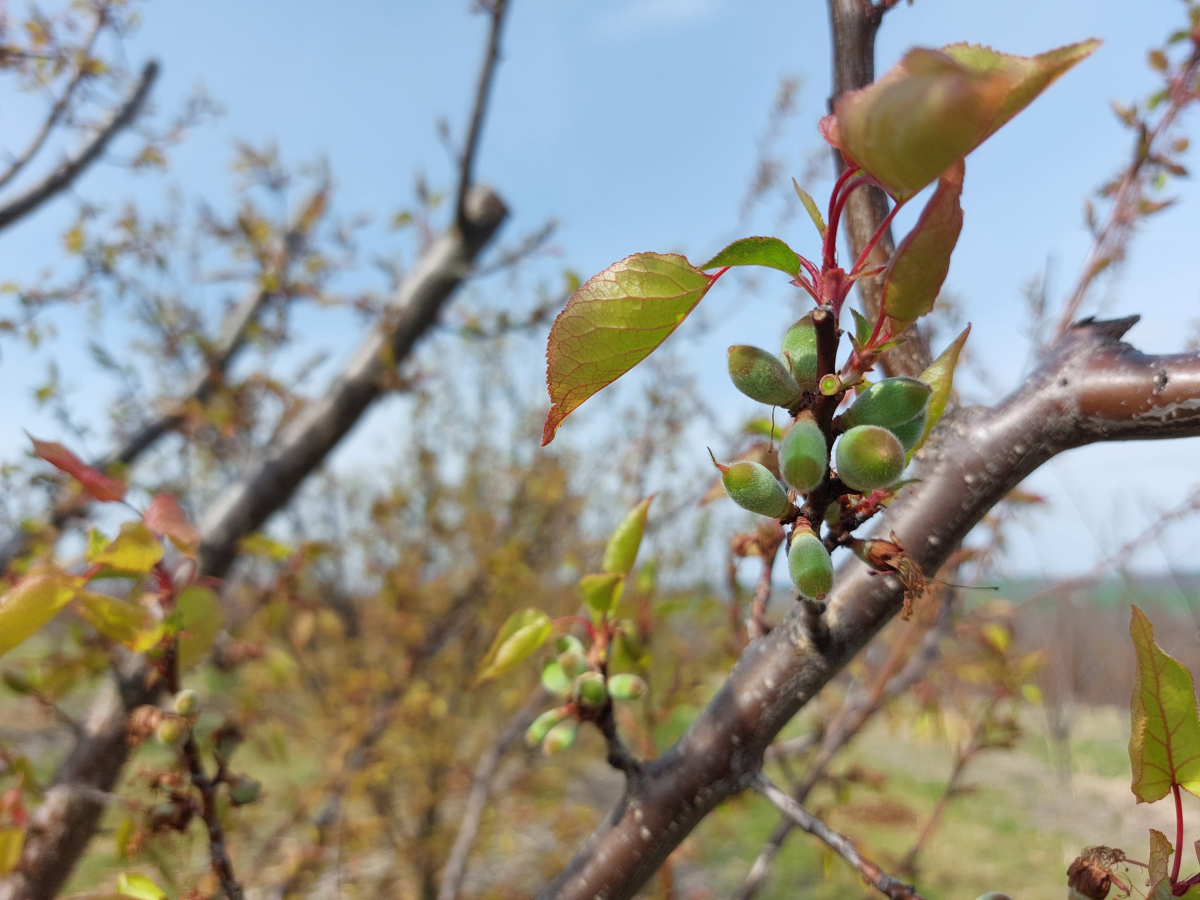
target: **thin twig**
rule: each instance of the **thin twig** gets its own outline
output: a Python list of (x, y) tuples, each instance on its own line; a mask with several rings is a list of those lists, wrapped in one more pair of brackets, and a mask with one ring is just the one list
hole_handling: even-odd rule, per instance
[(490, 7), (491, 24), (487, 49), (480, 75), (470, 123), (461, 158), (455, 210), (456, 223), (460, 229), (466, 229), (470, 224), (470, 218), (467, 214), (466, 201), (469, 190), (473, 182), (473, 169), (494, 75), (499, 57), (501, 35), (504, 17), (508, 6), (507, 0), (491, 0)]

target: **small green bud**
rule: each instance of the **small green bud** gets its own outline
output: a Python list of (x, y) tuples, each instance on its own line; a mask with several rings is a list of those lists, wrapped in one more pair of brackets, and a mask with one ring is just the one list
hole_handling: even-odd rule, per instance
[(886, 486), (896, 479), (904, 469), (905, 453), (899, 439), (888, 430), (878, 426), (865, 425), (853, 427), (840, 437), (835, 451), (837, 471), (843, 482), (854, 490), (869, 491)]
[(816, 600), (823, 599), (832, 588), (833, 578), (833, 569), (830, 555), (818, 537), (812, 531), (803, 531), (793, 535), (788, 555), (788, 567), (791, 578), (798, 591), (804, 596)]
[(543, 742), (543, 749), (548, 754), (554, 754), (570, 748), (574, 743), (578, 733), (579, 721), (572, 717), (559, 722), (550, 729)]
[(189, 729), (182, 718), (172, 716), (163, 719), (155, 728), (155, 734), (158, 740), (167, 746), (174, 747), (183, 743), (187, 736)]
[(733, 345), (728, 350), (728, 368), (731, 379), (738, 390), (755, 401), (769, 405), (788, 408), (800, 397), (800, 388), (786, 366), (775, 356), (759, 348), (746, 345)]
[(906, 452), (914, 448), (923, 434), (927, 418), (925, 411), (908, 422), (888, 429), (898, 438)]
[(582, 650), (576, 650), (572, 648), (559, 654), (557, 658), (559, 664), (564, 672), (569, 678), (573, 678), (587, 670), (588, 666), (586, 655)]
[(542, 743), (551, 729), (568, 716), (568, 708), (564, 706), (549, 710), (538, 716), (530, 726), (525, 735), (525, 740), (528, 746), (534, 747)]
[(541, 674), (541, 683), (546, 690), (557, 696), (564, 696), (570, 692), (572, 681), (563, 668), (559, 660), (555, 659), (547, 663), (544, 667)]
[(244, 775), (236, 775), (230, 782), (230, 800), (236, 806), (246, 805), (257, 801), (261, 795), (261, 783), (254, 778)]
[(585, 706), (595, 708), (603, 706), (608, 698), (604, 676), (597, 672), (588, 672), (576, 678), (575, 691), (579, 703)]
[(608, 693), (615, 699), (625, 701), (635, 700), (646, 694), (647, 686), (644, 680), (637, 676), (629, 673), (623, 673), (609, 677), (607, 683)]
[(903, 376), (888, 378), (871, 385), (859, 394), (851, 406), (841, 417), (844, 426), (851, 427), (859, 425), (877, 425), (894, 431), (895, 427), (905, 424), (923, 413), (932, 392), (931, 386), (915, 378)]
[(175, 711), (178, 715), (187, 717), (191, 716), (197, 712), (199, 708), (199, 696), (194, 690), (186, 689), (176, 694), (174, 700), (174, 707)]
[(243, 734), (237, 725), (227, 721), (213, 733), (213, 745), (215, 754), (223, 763), (228, 763), (243, 740)]
[(781, 352), (785, 362), (789, 364), (791, 373), (800, 387), (804, 389), (813, 389), (817, 381), (817, 340), (811, 312), (793, 324), (784, 335)]
[(714, 456), (713, 462), (720, 472), (723, 485), (730, 498), (741, 507), (757, 514), (778, 519), (791, 510), (791, 504), (783, 488), (767, 468), (760, 464), (744, 460), (728, 465), (717, 463)]
[(779, 449), (779, 467), (785, 481), (794, 490), (802, 492), (810, 491), (820, 483), (825, 473), (828, 461), (828, 447), (824, 436), (811, 413), (804, 413), (786, 433)]

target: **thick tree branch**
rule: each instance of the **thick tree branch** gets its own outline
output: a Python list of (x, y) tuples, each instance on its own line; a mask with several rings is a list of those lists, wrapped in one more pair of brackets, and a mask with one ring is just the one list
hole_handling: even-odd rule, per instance
[(64, 190), (103, 153), (113, 138), (132, 123), (142, 108), (159, 71), (158, 62), (150, 61), (145, 66), (129, 97), (113, 113), (110, 119), (90, 141), (73, 156), (69, 157), (37, 184), (0, 206), (0, 231), (27, 215)]
[[(1136, 318), (1112, 322), (1085, 321), (1073, 327), (1036, 372), (996, 408), (964, 408), (947, 417), (917, 457), (914, 475), (922, 481), (908, 490), (879, 518), (878, 533), (894, 532), (924, 571), (936, 571), (989, 509), (1031, 472), (1062, 451), (1100, 440), (1158, 439), (1200, 435), (1200, 355), (1147, 357), (1119, 340)], [(690, 729), (662, 758), (646, 765), (642, 783), (629, 791), (543, 896), (574, 900), (602, 895), (611, 900), (632, 897), (688, 833), (719, 803), (749, 786), (759, 769), (764, 752), (781, 729), (902, 607), (902, 588), (893, 577), (874, 577), (864, 564), (852, 558), (839, 568), (823, 619), (829, 631), (815, 642), (808, 633), (799, 603), (769, 635), (748, 645), (726, 683)]]

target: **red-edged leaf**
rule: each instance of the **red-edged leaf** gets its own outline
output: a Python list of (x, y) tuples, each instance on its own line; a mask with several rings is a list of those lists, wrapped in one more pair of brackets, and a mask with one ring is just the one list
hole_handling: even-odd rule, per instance
[(547, 347), (547, 383), (552, 403), (543, 431), (542, 445), (549, 444), (562, 421), (584, 401), (636, 366), (668, 337), (700, 301), (716, 279), (691, 265), (682, 255), (643, 253), (630, 256), (591, 278), (574, 293), (552, 326)]
[(95, 499), (105, 502), (119, 501), (124, 498), (127, 488), (124, 482), (105, 475), (98, 470), (86, 464), (60, 443), (40, 441), (31, 437), (35, 455), (76, 479), (87, 493)]
[(174, 496), (167, 494), (158, 494), (153, 500), (143, 516), (144, 523), (156, 536), (169, 538), (178, 549), (187, 554), (194, 554), (199, 547), (199, 534)]

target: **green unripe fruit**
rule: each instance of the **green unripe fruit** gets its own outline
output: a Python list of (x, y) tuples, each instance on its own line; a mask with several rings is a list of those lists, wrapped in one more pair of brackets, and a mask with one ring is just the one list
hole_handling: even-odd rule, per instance
[(568, 634), (557, 638), (555, 642), (555, 648), (556, 652), (561, 654), (570, 651), (576, 652), (581, 655), (585, 655), (585, 648), (581, 640), (573, 635)]
[(570, 748), (574, 743), (578, 733), (579, 723), (576, 718), (568, 718), (554, 725), (547, 734), (543, 742), (544, 751), (549, 754), (557, 753)]
[(599, 672), (587, 672), (577, 678), (575, 686), (575, 690), (578, 702), (585, 706), (595, 708), (603, 706), (608, 698), (604, 677)]
[(571, 649), (560, 654), (557, 658), (559, 664), (564, 672), (569, 678), (573, 678), (578, 675), (587, 670), (588, 666), (586, 655), (582, 652)]
[(176, 713), (181, 716), (190, 716), (197, 712), (199, 708), (199, 696), (194, 690), (186, 689), (175, 695), (174, 702), (174, 708)]
[(923, 412), (915, 418), (901, 425), (889, 429), (898, 439), (906, 452), (912, 450), (923, 435), (927, 417), (927, 413)]
[(811, 414), (803, 414), (785, 435), (779, 450), (779, 467), (785, 482), (796, 491), (808, 492), (818, 485), (824, 476), (828, 461), (828, 447), (824, 436)]
[(902, 376), (885, 379), (870, 386), (859, 395), (851, 406), (841, 417), (843, 424), (849, 427), (861, 425), (877, 425), (891, 430), (910, 421), (924, 412), (932, 391), (931, 386), (915, 378)]
[(525, 735), (525, 740), (528, 746), (534, 747), (542, 743), (552, 728), (568, 716), (568, 711), (567, 707), (559, 707), (545, 712), (538, 716), (530, 726)]
[(615, 699), (625, 701), (635, 700), (646, 694), (647, 686), (643, 679), (635, 675), (627, 673), (623, 673), (609, 677), (607, 684), (608, 693)]
[(564, 696), (570, 691), (572, 683), (571, 679), (561, 665), (558, 659), (549, 661), (544, 667), (541, 676), (541, 682), (544, 688), (551, 693), (558, 696)]
[(232, 803), (237, 806), (245, 805), (257, 801), (261, 795), (261, 783), (252, 777), (241, 775), (237, 775), (230, 782), (230, 798)]
[(717, 464), (714, 457), (714, 463), (721, 473), (722, 482), (729, 497), (742, 508), (760, 515), (778, 519), (791, 510), (791, 504), (783, 488), (769, 470), (761, 464), (743, 460), (730, 465)]
[(778, 358), (759, 348), (746, 345), (733, 345), (728, 350), (728, 368), (731, 379), (738, 390), (755, 401), (773, 406), (790, 407), (800, 396), (800, 387), (787, 368)]
[(794, 585), (803, 596), (816, 600), (823, 599), (832, 588), (833, 578), (833, 569), (830, 555), (818, 537), (809, 530), (794, 535), (788, 554), (789, 573)]
[(898, 438), (886, 429), (878, 426), (866, 425), (854, 427), (841, 436), (836, 448), (836, 464), (838, 474), (844, 483), (854, 490), (869, 491), (886, 486), (896, 479), (903, 470), (905, 463), (905, 452)]
[(816, 386), (818, 369), (817, 354), (817, 338), (811, 314), (808, 314), (792, 325), (784, 335), (781, 352), (785, 362), (789, 364), (791, 374), (801, 388), (812, 389)]
[(169, 717), (162, 720), (155, 728), (155, 734), (158, 740), (164, 744), (173, 747), (183, 743), (189, 731), (184, 721), (177, 717)]

